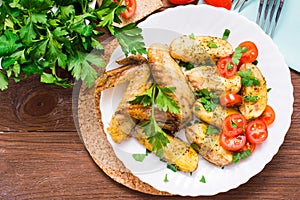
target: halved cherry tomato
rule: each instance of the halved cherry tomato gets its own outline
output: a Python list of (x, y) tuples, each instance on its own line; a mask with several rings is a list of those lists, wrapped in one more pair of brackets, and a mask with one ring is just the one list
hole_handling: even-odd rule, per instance
[(243, 53), (242, 52), (242, 57), (240, 59), (240, 64), (248, 63), (252, 63), (253, 62), (257, 59), (258, 55), (258, 51), (257, 47), (253, 42), (249, 41), (245, 41), (238, 45), (245, 48), (247, 48), (247, 51)]
[(272, 124), (274, 122), (275, 118), (275, 112), (271, 106), (267, 105), (261, 116), (258, 118), (262, 120), (266, 123), (267, 126)]
[(245, 129), (246, 125), (246, 120), (244, 116), (240, 114), (231, 114), (226, 117), (223, 122), (222, 129), (223, 134), (229, 137), (234, 137), (243, 133)]
[(226, 136), (223, 132), (220, 135), (220, 143), (223, 148), (228, 150), (231, 151), (237, 151), (243, 148), (246, 143), (246, 136), (244, 135), (239, 135), (234, 137), (230, 137)]
[(238, 94), (226, 93), (228, 94), (221, 95), (219, 99), (220, 100), (220, 104), (223, 106), (230, 107), (241, 105), (242, 101), (242, 97)]
[(243, 148), (240, 150), (243, 151), (250, 150), (251, 152), (252, 153), (253, 153), (256, 147), (256, 144), (252, 143), (251, 143), (247, 141)]
[(120, 13), (122, 17), (126, 18), (130, 18), (131, 17), (135, 14), (136, 10), (136, 0), (125, 0), (126, 10), (124, 12)]
[(187, 4), (192, 2), (196, 0), (169, 0), (170, 3), (177, 4), (178, 5), (183, 4)]
[(222, 7), (227, 9), (230, 10), (232, 6), (232, 0), (204, 0), (205, 3), (216, 7)]
[(259, 144), (263, 142), (267, 139), (268, 135), (268, 132), (267, 127), (264, 121), (259, 119), (256, 119), (248, 123), (246, 130), (246, 135), (247, 139), (250, 143)]
[(217, 66), (217, 70), (220, 75), (226, 78), (229, 78), (235, 75), (237, 70), (237, 65), (236, 65), (232, 62), (232, 58), (228, 56), (227, 57), (223, 57), (218, 60)]

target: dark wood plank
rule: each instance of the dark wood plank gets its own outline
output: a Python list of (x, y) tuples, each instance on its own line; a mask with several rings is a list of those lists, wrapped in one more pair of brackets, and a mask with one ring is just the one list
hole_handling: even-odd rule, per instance
[(56, 131), (75, 131), (72, 115), (72, 88), (66, 89), (56, 86), (47, 85), (40, 83), (38, 76), (33, 76), (18, 84), (11, 82), (7, 91), (0, 91), (0, 131), (16, 131), (20, 130), (25, 131), (43, 131), (47, 130)]

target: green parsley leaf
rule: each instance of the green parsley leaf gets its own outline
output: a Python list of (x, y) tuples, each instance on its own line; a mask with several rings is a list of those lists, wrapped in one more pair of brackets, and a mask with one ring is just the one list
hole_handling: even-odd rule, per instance
[(22, 44), (18, 43), (18, 36), (12, 32), (8, 30), (5, 30), (3, 35), (1, 35), (0, 40), (0, 57), (12, 54), (15, 51), (21, 47), (22, 47)]
[(260, 85), (260, 83), (252, 74), (252, 70), (250, 69), (246, 69), (248, 70), (239, 71), (236, 73), (242, 77), (242, 85), (247, 86), (254, 86), (252, 85), (256, 86)]
[(140, 53), (138, 54), (146, 54), (147, 52), (146, 48), (145, 47), (145, 43), (144, 43), (142, 35), (141, 36), (142, 29), (138, 28), (135, 24), (131, 23), (121, 28), (115, 28), (115, 37), (117, 38), (120, 45), (122, 49), (126, 56), (127, 56), (131, 53), (132, 54)]
[(218, 45), (214, 43), (211, 42), (213, 41), (208, 41), (207, 44), (208, 47), (213, 48), (218, 48)]
[(206, 111), (210, 112), (214, 110), (217, 106), (218, 101), (219, 103), (219, 98), (217, 94), (212, 92), (210, 92), (206, 89), (201, 89), (203, 90), (197, 91), (195, 93), (196, 97), (199, 98), (198, 101), (203, 104), (203, 108), (204, 107)]
[(132, 156), (136, 161), (141, 162), (145, 159), (146, 155), (147, 154), (132, 154)]
[(206, 179), (205, 178), (203, 174), (200, 180), (200, 182), (205, 183), (206, 183)]
[(268, 92), (272, 90), (272, 88), (268, 88), (267, 91)]
[(235, 152), (233, 156), (233, 162), (236, 163), (240, 161), (242, 159), (244, 159), (250, 156), (251, 155), (251, 151), (249, 149), (241, 152)]
[(172, 98), (169, 95), (173, 94), (176, 89), (175, 87), (169, 88), (161, 88), (157, 87), (158, 91), (158, 93), (155, 100), (155, 104), (156, 104), (159, 110), (163, 110), (164, 112), (168, 111), (171, 113), (177, 114), (180, 113), (180, 108), (177, 102)]
[(168, 174), (165, 174), (164, 181), (165, 182), (169, 182), (168, 178)]
[(173, 171), (173, 172), (177, 172), (178, 171), (176, 167), (175, 166), (171, 164), (167, 164), (167, 168)]
[(0, 90), (4, 90), (8, 88), (8, 78), (0, 69)]
[(191, 147), (197, 152), (201, 151), (200, 150), (200, 148), (197, 144), (193, 143), (192, 142)]
[(257, 101), (259, 97), (257, 96), (244, 96), (244, 101), (249, 102), (256, 102)]
[(192, 33), (188, 36), (190, 37), (188, 38), (195, 39), (195, 37), (194, 33)]
[(229, 29), (225, 29), (222, 37), (223, 40), (227, 40), (228, 39), (230, 34), (230, 30)]
[(183, 67), (187, 70), (190, 70), (194, 68), (194, 65), (193, 64), (180, 61), (179, 64), (179, 66)]
[(232, 57), (232, 62), (237, 65), (238, 65), (241, 57), (242, 57), (242, 53), (246, 52), (247, 50), (247, 48), (239, 46), (237, 48), (236, 46), (234, 53)]
[(219, 134), (219, 130), (216, 128), (212, 126), (207, 126), (206, 133), (207, 135), (214, 134)]

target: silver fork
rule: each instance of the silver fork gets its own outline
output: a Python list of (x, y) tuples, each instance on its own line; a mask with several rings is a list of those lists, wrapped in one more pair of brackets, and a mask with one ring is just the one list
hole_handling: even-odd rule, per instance
[[(271, 0), (260, 0), (257, 17), (256, 23), (261, 26), (262, 29), (268, 34), (272, 37), (273, 37), (275, 29), (277, 25), (282, 9), (284, 2), (284, 0), (273, 0), (272, 5), (269, 4), (271, 4)], [(273, 20), (275, 12), (276, 12), (276, 15), (274, 21)], [(271, 26), (272, 26), (272, 30), (270, 31)], [(277, 12), (276, 10), (277, 8)]]
[(242, 0), (239, 0), (235, 1), (237, 0), (232, 0), (233, 5), (235, 2), (235, 5), (233, 7), (234, 10), (237, 9), (237, 8), (240, 4), (240, 8), (238, 10), (239, 13), (245, 5), (245, 3), (249, 0), (244, 0), (240, 1)]

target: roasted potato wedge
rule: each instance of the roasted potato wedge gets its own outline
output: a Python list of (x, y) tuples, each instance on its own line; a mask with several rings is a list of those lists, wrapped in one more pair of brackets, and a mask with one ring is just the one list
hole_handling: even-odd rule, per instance
[(218, 105), (216, 107), (213, 111), (209, 112), (210, 111), (205, 110), (202, 103), (198, 100), (197, 100), (194, 105), (193, 110), (194, 115), (202, 121), (203, 121), (211, 125), (221, 128), (224, 120), (226, 117), (227, 116), (231, 114), (239, 113), (238, 111), (232, 108), (223, 108), (222, 106)]
[(186, 72), (186, 76), (188, 80), (194, 91), (200, 90), (205, 88), (209, 90), (210, 91), (214, 91), (218, 93), (218, 94), (227, 93), (232, 93), (234, 94), (239, 92), (241, 88), (241, 77), (237, 75), (232, 76), (234, 77), (229, 78), (225, 78), (219, 75), (215, 67), (207, 66), (200, 66), (202, 67), (197, 67), (190, 70)]
[[(259, 117), (265, 109), (266, 107), (268, 98), (267, 93), (267, 88), (265, 79), (260, 70), (257, 66), (250, 63), (246, 63), (248, 64), (243, 64), (240, 69), (240, 71), (245, 71), (250, 69), (255, 79), (259, 81), (259, 85), (247, 86), (243, 86), (241, 92), (241, 94), (244, 98), (242, 104), (239, 108), (240, 112), (244, 115), (247, 120), (250, 120)], [(257, 101), (253, 102), (249, 101), (245, 101), (246, 97), (257, 97)]]
[(170, 54), (174, 59), (189, 63), (196, 65), (215, 65), (217, 58), (227, 56), (233, 53), (233, 49), (231, 44), (227, 41), (217, 37), (205, 36), (198, 36), (194, 37), (186, 36), (182, 36), (175, 39), (171, 42), (170, 47)]
[[(163, 148), (163, 156), (161, 159), (165, 161), (170, 164), (174, 165), (177, 169), (183, 172), (192, 172), (196, 170), (198, 166), (198, 161), (199, 157), (196, 151), (186, 143), (179, 139), (175, 137), (168, 135), (167, 136), (170, 142), (164, 147)], [(146, 136), (143, 130), (140, 126), (136, 126), (133, 134), (134, 136), (138, 141), (140, 143), (147, 149), (152, 152), (152, 146)]]
[(200, 148), (196, 148), (196, 149), (201, 156), (208, 161), (218, 166), (223, 166), (227, 165), (231, 163), (233, 159), (233, 153), (225, 149), (220, 145), (219, 138), (219, 134), (206, 134), (207, 126), (206, 124), (202, 123), (196, 123), (186, 128), (185, 133), (187, 139), (191, 144), (195, 144), (196, 146)]

